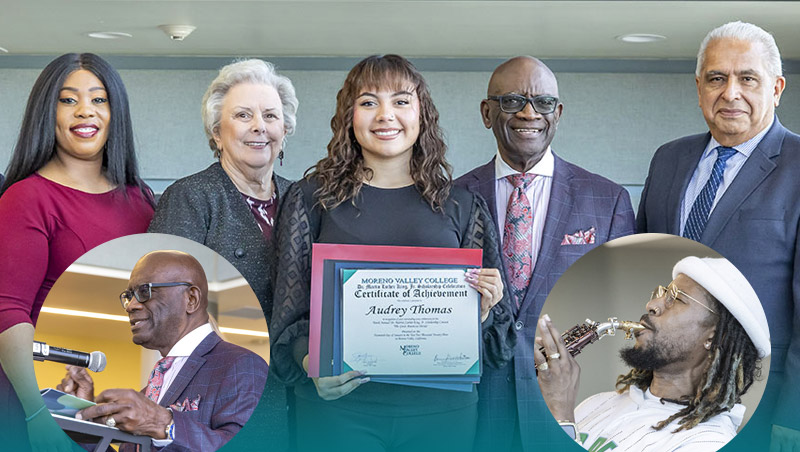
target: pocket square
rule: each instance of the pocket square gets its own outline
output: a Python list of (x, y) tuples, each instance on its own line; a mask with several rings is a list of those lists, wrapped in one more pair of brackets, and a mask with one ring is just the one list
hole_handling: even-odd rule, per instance
[(170, 405), (170, 408), (175, 411), (181, 411), (179, 412), (188, 411), (196, 411), (199, 407), (199, 403), (201, 399), (201, 395), (198, 394), (192, 401), (187, 397), (183, 402)]
[(573, 234), (565, 234), (561, 245), (572, 245), (595, 244), (595, 228), (594, 226), (589, 229), (585, 231), (579, 230)]

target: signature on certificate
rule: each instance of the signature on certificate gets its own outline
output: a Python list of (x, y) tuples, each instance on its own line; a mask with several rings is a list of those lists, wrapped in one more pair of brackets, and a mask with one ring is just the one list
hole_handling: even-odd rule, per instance
[(366, 353), (355, 353), (352, 360), (354, 363), (359, 364), (363, 367), (372, 367), (377, 366), (378, 362), (378, 358), (372, 354)]
[(462, 366), (472, 360), (469, 356), (461, 353), (453, 355), (449, 354), (442, 355), (436, 354), (433, 358), (433, 365), (439, 367), (458, 367)]

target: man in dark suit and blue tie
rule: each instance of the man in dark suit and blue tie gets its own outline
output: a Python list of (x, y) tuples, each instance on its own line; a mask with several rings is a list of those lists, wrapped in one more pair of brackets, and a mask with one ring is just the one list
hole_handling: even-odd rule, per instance
[(758, 295), (768, 318), (773, 351), (767, 388), (758, 409), (748, 425), (728, 446), (731, 450), (746, 450), (749, 444), (766, 445), (772, 433), (772, 450), (790, 450), (800, 443), (800, 420), (795, 411), (800, 398), (800, 254), (800, 137), (782, 126), (775, 113), (785, 86), (778, 47), (770, 34), (753, 24), (732, 22), (712, 30), (701, 44), (697, 62), (696, 81), (700, 107), (709, 129), (709, 133), (680, 138), (659, 148), (653, 158), (640, 202), (637, 223), (637, 232), (660, 232), (682, 235), (708, 245), (728, 259), (746, 276)]
[[(267, 363), (253, 352), (221, 340), (208, 322), (208, 285), (202, 266), (193, 256), (177, 251), (155, 251), (144, 256), (136, 264), (131, 274), (128, 287), (119, 297), (130, 319), (133, 342), (146, 348), (158, 350), (162, 356), (151, 373), (147, 386), (140, 392), (130, 389), (109, 389), (94, 397), (93, 381), (85, 369), (71, 366), (59, 389), (99, 404), (80, 411), (75, 418), (94, 420), (130, 433), (152, 437), (154, 449), (164, 451), (216, 451), (243, 427), (257, 405), (266, 383)], [(124, 444), (120, 450), (135, 450)]]
[(455, 183), (483, 195), (499, 228), (506, 277), (513, 299), (517, 344), (513, 361), (501, 370), (485, 368), (479, 388), (479, 416), (476, 451), (547, 450), (547, 446), (564, 447), (569, 438), (561, 432), (543, 401), (536, 379), (533, 356), (537, 320), (546, 297), (561, 274), (577, 259), (591, 249), (609, 240), (634, 233), (634, 218), (629, 195), (622, 187), (600, 176), (588, 172), (559, 158), (550, 148), (563, 109), (555, 76), (545, 64), (535, 58), (524, 56), (506, 61), (495, 70), (489, 83), (487, 98), (481, 102), (480, 109), (485, 127), (493, 131), (497, 144), (497, 155), (489, 162), (460, 177)]

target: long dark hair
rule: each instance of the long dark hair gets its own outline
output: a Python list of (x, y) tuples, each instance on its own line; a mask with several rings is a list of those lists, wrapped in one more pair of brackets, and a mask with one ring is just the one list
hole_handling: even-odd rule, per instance
[(13, 184), (33, 174), (44, 166), (55, 155), (56, 143), (55, 133), (56, 125), (56, 110), (59, 94), (67, 77), (76, 70), (83, 69), (91, 72), (102, 82), (108, 95), (110, 110), (110, 120), (108, 126), (108, 136), (103, 155), (102, 166), (109, 181), (125, 194), (127, 185), (137, 186), (150, 204), (154, 204), (150, 191), (140, 179), (135, 152), (128, 97), (123, 82), (117, 71), (101, 57), (91, 53), (68, 53), (60, 56), (47, 65), (36, 80), (29, 97), (17, 142), (10, 162), (6, 171), (6, 181), (0, 189), (0, 196)]
[(316, 194), (320, 205), (326, 209), (332, 208), (349, 199), (355, 199), (365, 179), (370, 179), (372, 170), (364, 166), (362, 151), (353, 131), (353, 113), (355, 101), (363, 89), (379, 87), (398, 88), (401, 83), (413, 84), (420, 103), (420, 134), (413, 146), (410, 168), (411, 176), (423, 197), (434, 210), (442, 211), (452, 185), (452, 169), (445, 158), (446, 146), (438, 122), (439, 114), (433, 102), (425, 80), (415, 67), (402, 56), (389, 54), (369, 56), (357, 64), (349, 73), (337, 96), (336, 110), (331, 122), (333, 136), (327, 147), (329, 154), (306, 172), (320, 181), (320, 187)]

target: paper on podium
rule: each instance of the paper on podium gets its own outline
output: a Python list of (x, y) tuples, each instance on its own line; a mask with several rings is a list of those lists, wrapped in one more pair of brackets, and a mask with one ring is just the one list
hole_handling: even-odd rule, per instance
[(40, 391), (42, 397), (48, 410), (52, 413), (75, 418), (74, 417), (77, 412), (88, 407), (96, 405), (95, 403), (63, 392), (52, 388), (48, 388)]

